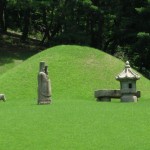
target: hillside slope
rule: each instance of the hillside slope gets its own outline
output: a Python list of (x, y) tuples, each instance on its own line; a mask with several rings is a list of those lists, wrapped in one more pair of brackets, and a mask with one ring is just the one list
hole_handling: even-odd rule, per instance
[[(46, 50), (30, 58), (20, 65), (13, 69), (9, 71), (0, 77), (0, 91), (6, 94), (8, 100), (18, 100), (20, 101), (26, 99), (26, 101), (32, 100), (36, 100), (37, 96), (37, 75), (39, 68), (39, 62), (44, 61), (48, 64), (49, 68), (49, 76), (52, 83), (52, 87), (53, 99), (59, 100), (64, 99), (93, 99), (93, 91), (97, 89), (119, 89), (119, 82), (116, 81), (115, 78), (116, 75), (121, 72), (124, 67), (124, 63), (117, 59), (105, 53), (92, 48), (87, 47), (75, 46), (67, 46), (63, 45), (61, 46), (57, 46)], [(148, 94), (148, 89), (150, 86), (148, 80), (143, 77), (137, 83), (137, 88), (142, 91), (143, 98), (146, 98), (144, 94)]]

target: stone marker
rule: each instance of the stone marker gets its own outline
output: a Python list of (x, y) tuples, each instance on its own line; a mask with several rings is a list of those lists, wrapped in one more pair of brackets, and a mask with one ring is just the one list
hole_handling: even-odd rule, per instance
[(106, 102), (110, 102), (111, 100), (111, 98), (120, 99), (121, 99), (121, 102), (137, 102), (137, 98), (141, 96), (141, 95), (140, 91), (136, 91), (136, 80), (140, 79), (140, 77), (137, 73), (133, 72), (130, 66), (128, 60), (126, 63), (125, 69), (116, 77), (117, 78), (115, 79), (120, 81), (120, 86), (121, 84), (120, 90), (98, 90), (94, 92), (94, 95), (97, 100), (97, 101)]
[(136, 80), (140, 79), (140, 77), (137, 73), (133, 72), (128, 61), (127, 60), (125, 67), (125, 68), (117, 77), (116, 75), (116, 80), (120, 81), (121, 98), (121, 102), (137, 102), (137, 97), (139, 97), (135, 94), (137, 93), (136, 88)]
[(45, 62), (41, 61), (43, 62), (40, 62), (38, 77), (38, 104), (50, 104), (51, 102), (51, 85), (50, 80), (48, 76), (48, 66), (45, 66)]
[(0, 100), (3, 100), (5, 103), (6, 99), (4, 94), (0, 94)]

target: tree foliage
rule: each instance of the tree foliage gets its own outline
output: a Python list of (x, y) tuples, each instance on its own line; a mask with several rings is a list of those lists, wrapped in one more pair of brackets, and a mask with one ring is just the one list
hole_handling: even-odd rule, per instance
[(41, 40), (41, 44), (47, 44), (48, 46), (52, 46), (58, 44), (74, 44), (87, 45), (98, 48), (113, 55), (119, 56), (120, 54), (124, 57), (121, 59), (129, 59), (135, 67), (138, 67), (141, 71), (143, 67), (148, 70), (150, 69), (149, 56), (150, 58), (150, 22), (149, 18), (150, 14), (150, 0), (82, 0), (0, 0), (0, 30), (2, 34), (6, 32), (8, 28), (12, 30), (18, 31), (22, 33), (21, 40), (24, 41), (28, 40), (29, 35), (37, 36)]

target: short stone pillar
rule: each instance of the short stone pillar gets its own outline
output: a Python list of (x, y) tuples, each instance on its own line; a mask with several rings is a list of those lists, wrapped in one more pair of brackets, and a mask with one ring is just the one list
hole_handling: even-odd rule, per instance
[(120, 81), (121, 97), (121, 102), (137, 102), (137, 97), (136, 84), (136, 80), (140, 79), (140, 77), (137, 73), (133, 72), (128, 61), (127, 60), (125, 67), (125, 68), (120, 74), (116, 76), (116, 80)]
[(6, 99), (6, 98), (4, 94), (0, 94), (0, 100), (4, 101), (5, 103)]
[(45, 65), (45, 62), (41, 61), (43, 62), (40, 62), (38, 77), (38, 104), (50, 104), (51, 100), (51, 85), (50, 80), (48, 76), (48, 66)]

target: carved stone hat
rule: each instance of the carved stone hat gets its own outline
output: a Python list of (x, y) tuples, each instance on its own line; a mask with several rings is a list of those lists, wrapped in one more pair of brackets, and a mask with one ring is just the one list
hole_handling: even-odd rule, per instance
[(116, 76), (116, 80), (120, 80), (118, 81), (130, 79), (132, 80), (136, 80), (140, 79), (140, 77), (137, 73), (133, 72), (130, 66), (129, 61), (126, 61), (125, 69), (118, 75)]

